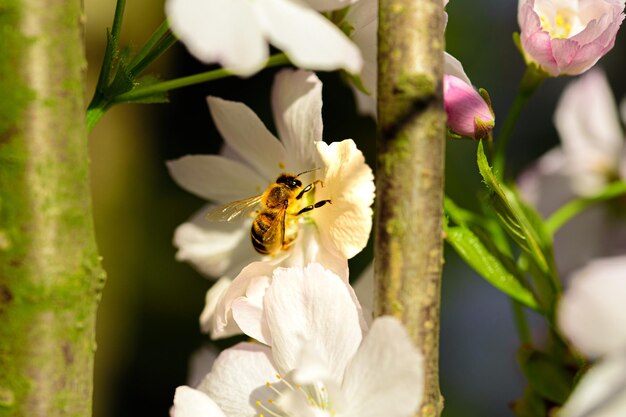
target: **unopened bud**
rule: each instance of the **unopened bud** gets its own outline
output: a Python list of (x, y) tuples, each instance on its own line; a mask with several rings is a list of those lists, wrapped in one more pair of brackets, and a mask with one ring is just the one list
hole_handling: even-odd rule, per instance
[(452, 132), (461, 136), (477, 139), (482, 139), (488, 137), (492, 130), (495, 124), (495, 119), (489, 103), (470, 85), (456, 76), (446, 74), (444, 77), (444, 107), (448, 118), (447, 123), (448, 127)]

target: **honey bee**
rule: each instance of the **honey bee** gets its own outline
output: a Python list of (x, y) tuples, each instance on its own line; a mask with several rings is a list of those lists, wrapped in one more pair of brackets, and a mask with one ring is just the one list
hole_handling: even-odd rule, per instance
[(292, 227), (297, 221), (297, 216), (323, 206), (328, 203), (333, 203), (328, 199), (319, 201), (311, 205), (306, 206), (298, 210), (299, 202), (306, 193), (314, 189), (317, 184), (323, 185), (322, 181), (317, 180), (304, 187), (298, 176), (315, 170), (308, 170), (295, 175), (287, 173), (281, 173), (273, 184), (272, 184), (260, 195), (236, 201), (212, 209), (206, 214), (207, 219), (217, 221), (231, 221), (243, 214), (250, 212), (255, 208), (259, 207), (251, 228), (251, 239), (254, 249), (259, 253), (265, 255), (273, 254), (279, 251), (288, 249), (297, 236), (297, 227)]

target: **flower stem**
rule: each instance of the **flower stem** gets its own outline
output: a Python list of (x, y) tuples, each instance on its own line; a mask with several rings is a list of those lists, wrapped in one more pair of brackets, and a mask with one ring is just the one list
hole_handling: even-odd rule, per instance
[[(228, 77), (236, 75), (226, 69), (218, 69), (167, 81), (136, 89), (118, 96), (113, 99), (114, 103), (134, 101), (153, 95), (170, 91), (176, 89)], [(267, 68), (286, 64), (290, 62), (284, 53), (279, 53), (269, 58), (265, 66)]]
[(606, 186), (604, 189), (594, 196), (585, 198), (581, 198), (571, 201), (560, 208), (555, 212), (546, 220), (545, 225), (548, 231), (552, 234), (556, 233), (563, 225), (590, 206), (603, 201), (610, 200), (623, 195), (626, 195), (626, 182), (621, 181), (617, 181)]
[(172, 46), (176, 43), (178, 39), (170, 32), (167, 32), (161, 41), (157, 44), (149, 51), (145, 57), (138, 61), (135, 65), (130, 67), (130, 70), (133, 75), (138, 75), (142, 73), (145, 68), (155, 61)]
[(138, 66), (150, 53), (157, 43), (159, 43), (169, 30), (169, 25), (167, 21), (164, 21), (153, 33), (148, 40), (135, 56), (129, 65), (129, 68), (132, 73), (136, 73), (141, 72), (142, 68), (139, 70), (137, 70)]
[(538, 88), (547, 76), (547, 74), (533, 64), (527, 66), (520, 83), (516, 97), (508, 112), (502, 128), (495, 143), (495, 150), (493, 164), (493, 171), (500, 181), (504, 176), (506, 156), (506, 149), (511, 136), (522, 110), (531, 96)]
[(522, 344), (527, 345), (532, 345), (532, 337), (528, 323), (525, 313), (524, 308), (520, 303), (514, 300), (511, 300), (511, 306), (512, 308), (514, 321), (518, 335)]

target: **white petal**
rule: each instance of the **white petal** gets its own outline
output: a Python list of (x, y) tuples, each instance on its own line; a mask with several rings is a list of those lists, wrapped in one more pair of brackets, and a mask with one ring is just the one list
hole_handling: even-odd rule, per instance
[(357, 31), (365, 27), (369, 26), (373, 23), (377, 22), (378, 14), (378, 0), (359, 0), (353, 5), (349, 9), (345, 19)]
[(323, 142), (317, 144), (320, 155), (326, 166), (324, 185), (316, 190), (316, 199), (331, 199), (330, 207), (324, 207), (314, 211), (312, 215), (320, 231), (321, 244), (336, 248), (343, 256), (350, 258), (354, 256), (366, 246), (371, 230), (373, 212), (371, 208), (374, 198), (375, 187), (372, 171), (366, 163), (363, 155), (356, 147), (355, 142), (350, 139), (340, 142), (335, 142), (329, 145)]
[[(601, 204), (589, 208), (574, 218), (558, 230), (554, 238), (554, 256), (559, 270), (564, 276), (582, 267), (592, 259), (620, 253), (620, 249), (626, 247), (626, 229)], [(542, 216), (547, 217), (569, 201), (577, 197), (576, 193), (571, 189), (571, 183), (566, 167), (566, 160), (563, 150), (559, 147), (548, 152), (529, 168), (524, 171), (518, 180), (518, 185), (524, 198), (535, 206)], [(580, 244), (580, 236), (586, 237), (584, 246)]]
[(567, 159), (567, 165), (572, 181), (572, 187), (579, 193), (583, 195), (589, 195), (599, 191), (602, 186), (607, 182), (607, 176), (618, 169), (618, 159), (621, 154), (623, 143), (623, 135), (619, 121), (616, 104), (609, 86), (603, 73), (596, 69), (589, 72), (577, 80), (570, 83), (563, 93), (557, 105), (555, 116), (555, 124), (559, 133)]
[(235, 278), (229, 288), (224, 293), (219, 301), (215, 311), (215, 326), (211, 333), (211, 338), (225, 337), (224, 333), (234, 322), (232, 311), (232, 305), (235, 300), (246, 295), (247, 290), (250, 285), (258, 285), (257, 280), (265, 281), (269, 281), (275, 267), (267, 262), (253, 262), (242, 270), (240, 274)]
[(251, 197), (262, 193), (268, 185), (266, 180), (257, 173), (245, 165), (216, 155), (188, 155), (166, 163), (171, 176), (179, 186), (192, 193), (207, 200), (213, 200), (220, 203), (227, 203), (241, 199)]
[(250, 343), (240, 343), (231, 348), (224, 350), (216, 360), (212, 370), (197, 388), (202, 391), (207, 393), (224, 412), (228, 417), (255, 416), (263, 412), (255, 403), (259, 401), (266, 403), (275, 394), (265, 384), (276, 380), (276, 370), (272, 363), (270, 349), (262, 345)]
[(377, 115), (377, 105), (376, 98), (372, 95), (368, 95), (362, 92), (362, 91), (351, 85), (351, 88), (355, 97), (357, 109), (360, 115), (370, 116), (375, 119)]
[(325, 357), (312, 344), (306, 343), (306, 340), (302, 340), (302, 348), (297, 358), (297, 363), (296, 368), (292, 374), (295, 383), (303, 385), (308, 384), (315, 384), (321, 382), (332, 381), (333, 377), (330, 367)]
[(626, 356), (622, 353), (604, 359), (592, 367), (583, 377), (566, 403), (556, 416), (560, 417), (623, 417), (626, 413)]
[(263, 178), (267, 181), (266, 185), (274, 181), (283, 168), (281, 167), (287, 159), (285, 149), (281, 143), (270, 133), (262, 122), (252, 110), (242, 103), (224, 100), (217, 97), (208, 97), (207, 101), (214, 121), (226, 143), (260, 173)]
[(563, 297), (559, 307), (559, 323), (561, 328), (577, 347), (590, 356), (597, 356), (617, 351), (626, 351), (626, 308), (624, 308), (624, 298), (626, 294), (626, 256), (596, 260), (574, 274), (569, 287)]
[(364, 63), (361, 75), (361, 80), (366, 90), (375, 100), (377, 95), (377, 50), (376, 46), (377, 38), (377, 20), (374, 20), (367, 25), (354, 32), (351, 37), (359, 47), (363, 55)]
[(356, 2), (358, 4), (357, 0), (304, 0), (308, 5), (316, 10), (321, 11), (329, 11), (343, 8), (347, 6)]
[(227, 277), (223, 277), (216, 281), (207, 292), (205, 298), (205, 306), (199, 318), (201, 330), (205, 333), (209, 333), (211, 329), (215, 327), (215, 312), (219, 301), (230, 286), (233, 281)]
[(282, 410), (290, 417), (331, 417), (330, 413), (311, 406), (305, 394), (301, 391), (288, 391), (280, 396), (277, 401), (278, 407)]
[(361, 340), (360, 320), (357, 308), (344, 282), (336, 275), (327, 270), (322, 265), (314, 263), (306, 267), (278, 268), (274, 273), (272, 284), (265, 294), (265, 311), (272, 338), (272, 352), (277, 367), (281, 370), (290, 370), (296, 367), (298, 356), (301, 352), (303, 340), (307, 341), (327, 360), (335, 380), (340, 381), (346, 365), (356, 350)]
[(174, 406), (172, 414), (173, 417), (227, 417), (215, 402), (204, 393), (198, 390), (185, 386), (181, 386), (176, 389), (174, 400)]
[(251, 75), (263, 67), (268, 56), (268, 46), (262, 32), (261, 26), (250, 5), (249, 0), (167, 0), (165, 5), (167, 17), (173, 31), (195, 57), (206, 63), (218, 62), (223, 66), (240, 75)]
[(244, 334), (258, 341), (267, 345), (271, 345), (271, 338), (264, 313), (263, 301), (266, 291), (270, 284), (270, 280), (265, 278), (261, 279), (251, 280), (247, 287), (245, 296), (235, 299), (232, 304), (232, 313), (235, 321)]
[[(310, 263), (314, 262), (322, 264), (327, 269), (338, 275), (344, 282), (348, 283), (348, 261), (346, 257), (332, 250), (327, 246), (321, 245), (319, 229), (314, 225), (309, 223), (299, 224), (299, 230), (297, 239), (290, 251), (288, 256), (279, 265), (284, 267), (297, 266), (304, 266)], [(320, 209), (325, 209), (328, 205)]]
[(569, 186), (569, 181), (566, 170), (566, 159), (562, 147), (558, 147), (551, 150), (542, 156), (533, 164), (522, 172), (517, 181), (518, 187), (524, 199), (534, 205), (542, 215), (547, 216), (575, 197), (575, 195)]
[(444, 52), (444, 72), (445, 74), (454, 76), (460, 79), (466, 83), (471, 86), (472, 84), (468, 76), (467, 76), (461, 63), (457, 58), (446, 52)]
[(209, 205), (198, 211), (188, 222), (184, 223), (177, 228), (174, 235), (174, 244), (178, 249), (176, 256), (176, 260), (189, 262), (202, 273), (212, 277), (216, 277), (226, 274), (238, 273), (243, 267), (251, 262), (263, 258), (253, 248), (250, 238), (250, 231), (252, 219), (248, 218), (243, 220), (228, 222), (218, 222), (206, 220), (206, 214), (210, 208), (215, 206)]
[(363, 57), (363, 68), (360, 75), (361, 81), (369, 95), (367, 95), (354, 87), (353, 88), (359, 112), (376, 117), (377, 111), (376, 105), (377, 89), (377, 54), (378, 4), (378, 0), (359, 0), (356, 4), (351, 7), (346, 17), (346, 21), (350, 23), (354, 30), (350, 37), (360, 49)]
[(423, 358), (413, 344), (401, 323), (393, 317), (382, 317), (375, 320), (370, 330), (347, 369), (342, 388), (349, 410), (346, 415), (365, 417), (407, 417), (413, 415), (421, 402), (424, 381)]
[(286, 163), (286, 167), (295, 174), (305, 170), (316, 168), (315, 149), (315, 142), (322, 140), (323, 123), (322, 118), (322, 83), (314, 73), (304, 71), (282, 70), (276, 75), (272, 89), (272, 108), (278, 133), (286, 149), (289, 159)]
[(344, 69), (351, 73), (359, 73), (362, 66), (362, 59), (359, 49), (335, 26), (327, 19), (314, 10), (297, 0), (264, 0), (252, 3), (260, 17), (263, 30), (273, 45), (285, 52), (296, 66), (308, 69), (329, 71), (339, 69)]
[(293, 248), (289, 251), (287, 256), (278, 265), (282, 267), (303, 266), (313, 263), (319, 263), (326, 269), (340, 277), (346, 284), (351, 297), (357, 307), (359, 313), (361, 328), (365, 331), (368, 327), (368, 320), (363, 316), (361, 307), (356, 294), (353, 289), (349, 284), (349, 278), (348, 261), (345, 256), (329, 249), (329, 247), (320, 244), (320, 235), (318, 229), (315, 225), (306, 223), (301, 225), (297, 240)]

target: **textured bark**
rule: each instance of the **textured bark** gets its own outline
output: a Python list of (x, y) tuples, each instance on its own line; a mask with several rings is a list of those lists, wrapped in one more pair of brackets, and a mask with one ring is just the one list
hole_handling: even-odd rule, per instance
[(376, 315), (392, 315), (401, 318), (415, 343), (422, 352), (425, 360), (425, 389), (418, 417), (438, 417), (444, 407), (439, 388), (438, 365), (440, 289), (443, 260), (442, 253), (442, 213), (445, 135), (445, 116), (442, 100), (444, 29), (442, 0), (380, 0), (378, 39), (378, 122), (380, 131), (378, 140), (375, 259), (376, 291)]
[(91, 416), (95, 314), (104, 279), (93, 234), (89, 182), (88, 151), (84, 121), (84, 54), (82, 0), (3, 0), (0, 14), (0, 195), (0, 416)]

